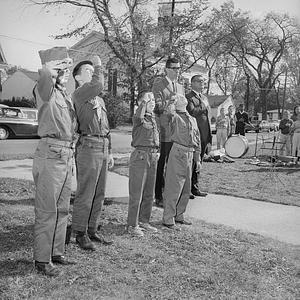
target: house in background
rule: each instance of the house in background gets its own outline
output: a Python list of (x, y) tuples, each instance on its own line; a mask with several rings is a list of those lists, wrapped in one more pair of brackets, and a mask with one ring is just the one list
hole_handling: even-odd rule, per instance
[(15, 98), (20, 98), (33, 99), (33, 89), (38, 79), (38, 72), (29, 71), (24, 69), (19, 69), (5, 80), (2, 85), (2, 100), (12, 100), (13, 96)]
[(235, 99), (230, 95), (206, 95), (211, 109), (210, 112), (211, 119), (211, 123), (215, 123), (217, 117), (220, 113), (220, 109), (223, 108), (225, 109), (225, 114), (226, 114), (230, 105), (234, 105), (234, 110), (239, 104), (243, 104), (243, 99), (239, 98)]
[(8, 69), (8, 65), (2, 48), (0, 43), (0, 99), (2, 99), (2, 90), (3, 90), (2, 86), (3, 82), (7, 79), (7, 75), (6, 70)]
[[(68, 52), (70, 57), (73, 59), (74, 66), (81, 61), (86, 60), (90, 60), (92, 56), (96, 55), (100, 56), (103, 68), (105, 79), (104, 85), (105, 83), (104, 89), (108, 89), (108, 90), (112, 88), (116, 89), (116, 86), (112, 87), (112, 77), (114, 77), (114, 81), (117, 81), (119, 65), (114, 62), (116, 59), (114, 54), (110, 48), (104, 40), (105, 38), (103, 33), (95, 31), (93, 31), (87, 35), (73, 46), (72, 46)], [(71, 75), (66, 87), (69, 93), (73, 92), (75, 88), (75, 81)]]

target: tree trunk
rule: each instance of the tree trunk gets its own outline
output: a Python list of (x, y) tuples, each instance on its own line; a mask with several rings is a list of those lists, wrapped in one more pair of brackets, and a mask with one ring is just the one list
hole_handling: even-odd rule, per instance
[(132, 118), (134, 114), (135, 100), (135, 82), (133, 73), (131, 73), (130, 82), (130, 120), (132, 123)]
[(250, 77), (247, 73), (246, 76), (247, 79), (246, 82), (246, 86), (245, 101), (245, 110), (248, 111), (249, 111), (249, 105), (250, 89)]
[(262, 118), (263, 120), (267, 120), (267, 94), (265, 89), (263, 88), (261, 88), (260, 91), (260, 100), (262, 111)]

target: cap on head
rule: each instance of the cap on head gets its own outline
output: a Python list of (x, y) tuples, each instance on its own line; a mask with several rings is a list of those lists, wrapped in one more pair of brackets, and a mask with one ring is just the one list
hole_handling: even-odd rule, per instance
[(180, 63), (178, 59), (174, 57), (169, 57), (166, 62), (166, 68), (177, 69), (181, 68), (180, 67)]
[(93, 63), (91, 61), (87, 60), (83, 61), (82, 61), (77, 64), (74, 68), (72, 74), (74, 78), (75, 78), (75, 77), (78, 73), (81, 67), (81, 66), (89, 64), (88, 65), (94, 66), (93, 65)]
[(55, 47), (45, 50), (40, 50), (39, 53), (42, 65), (50, 66), (51, 68), (60, 69), (65, 69), (71, 67), (73, 63), (72, 59), (69, 56), (66, 47)]

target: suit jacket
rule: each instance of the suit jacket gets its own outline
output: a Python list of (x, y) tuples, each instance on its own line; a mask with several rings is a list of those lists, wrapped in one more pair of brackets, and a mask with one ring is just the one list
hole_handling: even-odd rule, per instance
[[(190, 91), (186, 96), (186, 97), (188, 101), (187, 110), (190, 114), (192, 116), (196, 118), (197, 124), (200, 132), (202, 149), (202, 156), (204, 155), (205, 149), (208, 143), (212, 143), (212, 137), (210, 121), (209, 112), (207, 108), (203, 103), (200, 98), (207, 98), (203, 95), (199, 96), (194, 91)], [(206, 100), (208, 103), (207, 99)]]
[(160, 142), (171, 142), (171, 117), (170, 111), (175, 111), (175, 105), (171, 102), (171, 97), (177, 93), (183, 95), (184, 95), (184, 87), (180, 84), (176, 82), (175, 85), (175, 91), (174, 93), (172, 84), (168, 81), (166, 77), (160, 77), (156, 78), (153, 84), (152, 91), (154, 95), (155, 99), (155, 103), (156, 103), (154, 111), (157, 117), (157, 123), (159, 128), (160, 136)]

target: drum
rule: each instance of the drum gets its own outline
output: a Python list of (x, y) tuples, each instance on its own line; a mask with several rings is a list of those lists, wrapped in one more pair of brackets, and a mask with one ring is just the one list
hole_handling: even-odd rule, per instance
[(224, 146), (226, 154), (231, 157), (234, 158), (239, 158), (246, 154), (248, 150), (249, 146), (248, 145), (248, 141), (245, 136), (239, 135), (233, 135), (227, 139)]

